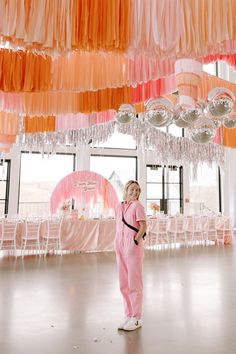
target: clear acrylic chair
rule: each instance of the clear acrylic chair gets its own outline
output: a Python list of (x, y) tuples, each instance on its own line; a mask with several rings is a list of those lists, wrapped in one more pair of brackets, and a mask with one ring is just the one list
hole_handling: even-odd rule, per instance
[(215, 245), (217, 242), (217, 218), (214, 216), (207, 216), (207, 217), (204, 229), (205, 235), (205, 239), (208, 244), (213, 242)]
[(157, 225), (157, 233), (156, 244), (161, 245), (168, 245), (169, 247), (169, 240), (168, 229), (169, 219), (166, 215), (165, 217), (162, 217), (158, 218)]
[(187, 242), (186, 238), (185, 227), (186, 219), (184, 218), (185, 217), (181, 215), (179, 216), (173, 216), (169, 218), (168, 233), (169, 238), (169, 242), (175, 246), (176, 248), (176, 244), (183, 244), (186, 246), (187, 246)]
[(223, 217), (219, 218), (216, 228), (217, 228), (217, 242), (218, 246), (220, 244), (224, 245), (225, 244), (232, 244), (233, 242), (233, 230), (230, 219), (231, 218), (227, 217), (221, 216)]
[(202, 221), (201, 216), (197, 215), (195, 216), (188, 216), (186, 219), (185, 233), (186, 237), (186, 243), (191, 245), (192, 246), (198, 244), (203, 244), (204, 240), (204, 225)]
[(165, 245), (169, 245), (169, 240), (167, 231), (168, 223), (168, 217), (159, 217), (156, 219), (151, 219), (148, 221), (147, 242), (150, 249), (155, 249), (158, 247), (156, 246)]
[(26, 250), (30, 250), (35, 251), (41, 256), (40, 252), (41, 250), (40, 242), (40, 238), (41, 220), (36, 218), (32, 219), (29, 219), (25, 221), (23, 229), (24, 230), (22, 235), (21, 242), (21, 249), (22, 257), (26, 254)]
[(14, 252), (16, 256), (16, 240), (17, 232), (18, 220), (16, 219), (11, 220), (6, 218), (1, 220), (1, 227), (0, 246), (0, 250), (5, 250), (12, 251)]
[(146, 243), (150, 249), (154, 249), (157, 243), (157, 219), (149, 219), (147, 223), (147, 239)]
[(51, 218), (53, 219), (48, 219), (46, 222), (46, 229), (42, 236), (42, 246), (44, 253), (45, 257), (49, 252), (50, 250), (54, 251), (52, 252), (59, 251), (59, 249), (62, 256), (61, 241), (61, 234), (62, 228), (63, 218)]

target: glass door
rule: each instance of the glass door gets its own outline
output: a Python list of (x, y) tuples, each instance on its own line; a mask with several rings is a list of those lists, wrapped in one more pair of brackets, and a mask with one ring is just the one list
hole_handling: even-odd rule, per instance
[(160, 206), (160, 210), (166, 214), (174, 214), (178, 212), (183, 212), (183, 168), (175, 166), (147, 165), (147, 214), (150, 215), (152, 214), (151, 204), (156, 203)]

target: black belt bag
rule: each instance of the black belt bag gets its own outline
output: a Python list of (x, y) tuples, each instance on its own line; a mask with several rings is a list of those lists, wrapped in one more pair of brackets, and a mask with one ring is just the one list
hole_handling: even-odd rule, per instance
[[(140, 230), (135, 227), (127, 223), (125, 219), (124, 218), (123, 213), (122, 216), (122, 222), (128, 227), (134, 231), (137, 232)], [(145, 232), (142, 237), (144, 240), (146, 236), (146, 232)], [(135, 244), (138, 244), (138, 241), (136, 240), (134, 240)]]

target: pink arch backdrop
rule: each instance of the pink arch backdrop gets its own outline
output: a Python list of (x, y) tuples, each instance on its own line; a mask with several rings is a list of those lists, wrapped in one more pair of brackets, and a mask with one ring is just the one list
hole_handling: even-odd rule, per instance
[(56, 186), (51, 196), (50, 203), (50, 210), (52, 214), (56, 213), (58, 208), (63, 204), (63, 202), (69, 199), (74, 198), (77, 204), (81, 204), (84, 208), (85, 205), (94, 205), (100, 201), (102, 201), (104, 210), (108, 208), (114, 210), (118, 202), (118, 197), (116, 192), (114, 188), (111, 183), (107, 179), (100, 175), (96, 173), (91, 171), (84, 170), (82, 171), (77, 171), (70, 174), (63, 178)]

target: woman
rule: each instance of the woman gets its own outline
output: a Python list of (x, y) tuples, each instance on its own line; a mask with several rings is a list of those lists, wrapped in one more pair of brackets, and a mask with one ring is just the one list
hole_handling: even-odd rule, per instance
[(146, 229), (146, 216), (144, 208), (138, 199), (140, 195), (141, 191), (140, 187), (137, 181), (130, 180), (126, 184), (124, 188), (123, 202), (119, 203), (116, 209), (116, 238), (115, 245), (116, 255), (119, 273), (120, 290), (123, 295), (126, 319), (118, 328), (128, 331), (134, 330), (142, 326), (141, 316), (142, 312), (143, 288), (142, 274), (143, 272), (143, 256), (144, 254), (143, 239)]

